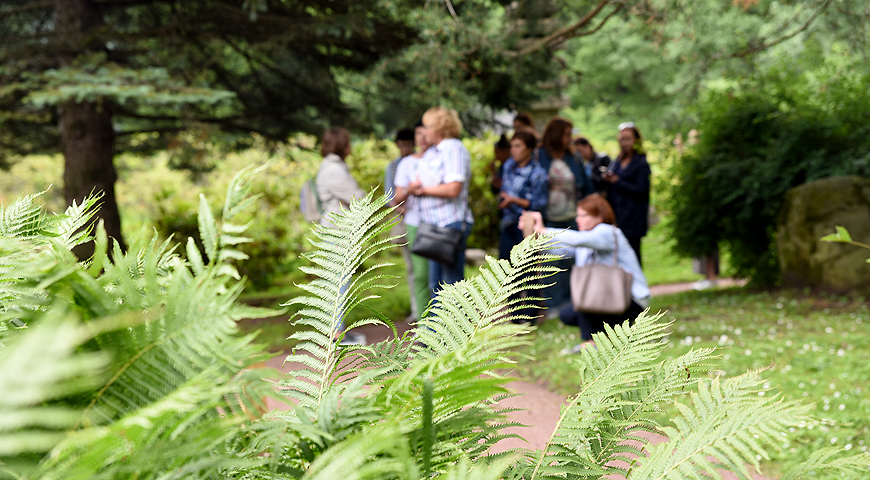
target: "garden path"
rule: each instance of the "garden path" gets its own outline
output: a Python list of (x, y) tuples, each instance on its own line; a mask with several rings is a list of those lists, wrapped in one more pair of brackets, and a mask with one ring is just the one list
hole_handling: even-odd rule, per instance
[[(520, 423), (528, 427), (513, 427), (506, 429), (506, 433), (515, 433), (526, 439), (511, 438), (503, 439), (493, 447), (492, 452), (500, 452), (520, 448), (539, 450), (545, 447), (560, 417), (560, 408), (566, 400), (565, 396), (550, 391), (542, 384), (517, 380), (508, 384), (507, 388), (518, 395), (499, 402), (500, 406), (520, 409), (507, 415), (509, 419)], [(388, 328), (369, 325), (356, 330), (365, 335), (368, 343), (376, 343), (386, 339), (392, 334)], [(651, 286), (653, 296), (672, 294), (690, 290), (694, 287), (692, 283)], [(285, 355), (280, 355), (266, 362), (266, 366), (287, 372), (301, 365), (284, 364)], [(665, 436), (642, 432), (643, 436), (653, 445), (668, 440)], [(267, 398), (269, 408), (286, 409), (290, 407)], [(405, 321), (395, 323), (400, 335), (411, 328)], [(729, 279), (722, 279), (718, 283), (719, 287), (736, 285), (743, 283)], [(723, 480), (736, 480), (738, 477), (730, 472), (723, 471)], [(767, 477), (753, 473), (753, 480), (772, 480)]]

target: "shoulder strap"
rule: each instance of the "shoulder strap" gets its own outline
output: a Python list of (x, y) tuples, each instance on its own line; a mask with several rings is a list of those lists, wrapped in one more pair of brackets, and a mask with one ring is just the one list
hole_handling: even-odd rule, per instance
[(613, 226), (614, 245), (613, 258), (613, 266), (618, 266), (617, 264), (618, 248), (618, 244), (617, 227)]

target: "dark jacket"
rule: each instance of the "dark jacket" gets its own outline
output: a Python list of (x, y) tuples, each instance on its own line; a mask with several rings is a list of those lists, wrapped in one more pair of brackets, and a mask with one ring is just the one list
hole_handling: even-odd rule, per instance
[[(571, 170), (575, 179), (575, 191), (578, 200), (592, 193), (595, 191), (590, 180), (587, 176), (581, 159), (567, 150), (563, 159)], [(538, 161), (545, 171), (549, 172), (550, 167), (552, 163), (552, 159), (546, 149), (541, 147), (536, 150), (536, 154)]]
[(646, 235), (648, 228), (648, 218), (650, 187), (650, 167), (644, 154), (635, 154), (627, 167), (623, 169), (619, 160), (613, 161), (611, 169), (620, 179), (611, 185), (607, 198), (613, 208), (618, 226), (628, 238), (638, 238)]
[(591, 182), (594, 188), (595, 192), (605, 196), (609, 190), (610, 184), (602, 179), (602, 172), (600, 171), (600, 167), (609, 167), (611, 163), (611, 158), (606, 154), (595, 152), (595, 157), (591, 162)]

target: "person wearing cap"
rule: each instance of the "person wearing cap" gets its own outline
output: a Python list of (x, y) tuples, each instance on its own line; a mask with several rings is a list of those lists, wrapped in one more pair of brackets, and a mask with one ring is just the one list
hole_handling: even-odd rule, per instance
[(505, 134), (501, 134), (500, 138), (494, 145), (494, 159), (489, 163), (490, 179), (490, 187), (493, 194), (498, 195), (502, 182), (502, 174), (504, 165), (511, 154), (511, 144), (508, 140)]
[(643, 147), (642, 137), (634, 122), (625, 122), (618, 126), (618, 141), (620, 145), (620, 154), (607, 172), (601, 178), (611, 185), (607, 198), (614, 211), (616, 223), (626, 236), (640, 263), (642, 266), (641, 239), (647, 234), (650, 188), (650, 169)]
[(412, 316), (417, 320), (421, 319), (431, 297), (429, 288), (428, 273), (428, 259), (412, 253), (408, 245), (413, 245), (420, 222), (420, 210), (417, 197), (409, 194), (408, 187), (417, 177), (417, 168), (423, 157), (431, 145), (426, 136), (422, 121), (416, 124), (414, 131), (414, 141), (417, 147), (417, 151), (403, 158), (399, 164), (395, 178), (395, 201), (402, 204), (404, 210), (403, 221), (406, 228), (406, 240), (407, 244), (403, 249), (403, 254), (407, 253), (406, 261), (410, 267), (408, 275), (412, 312)]

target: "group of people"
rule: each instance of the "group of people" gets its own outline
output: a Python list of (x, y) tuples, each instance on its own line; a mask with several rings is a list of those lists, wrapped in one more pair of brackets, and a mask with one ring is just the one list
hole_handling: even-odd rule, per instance
[[(523, 227), (555, 236), (558, 250), (567, 257), (558, 264), (564, 270), (553, 279), (553, 285), (540, 294), (548, 299), (547, 308), (558, 309), (562, 322), (579, 327), (584, 342), (568, 351), (574, 352), (590, 344), (591, 334), (601, 329), (603, 323), (615, 323), (633, 318), (649, 304), (649, 289), (641, 267), (641, 238), (646, 234), (650, 186), (650, 169), (644, 153), (642, 136), (633, 122), (618, 125), (620, 152), (615, 160), (596, 151), (587, 137), (573, 136), (574, 126), (569, 120), (558, 117), (551, 119), (540, 138), (529, 115), (521, 113), (515, 117), (513, 134), (509, 140), (504, 135), (495, 147), (495, 160), (491, 167), (491, 186), (497, 194), (500, 214), (499, 258), (508, 258), (512, 248), (523, 239)], [(458, 232), (459, 242), (451, 261), (428, 260), (415, 255), (405, 246), (413, 317), (419, 319), (440, 288), (463, 279), (467, 241), (474, 223), (469, 201), (469, 186), (472, 176), (470, 154), (459, 139), (462, 124), (456, 111), (442, 107), (427, 110), (415, 128), (399, 131), (396, 140), (401, 155), (387, 166), (384, 189), (393, 192), (393, 203), (402, 214), (408, 245), (413, 245), (418, 228), (423, 223)], [(611, 263), (615, 261), (619, 267), (632, 274), (631, 305), (619, 315), (603, 315), (575, 311), (570, 304), (570, 284), (568, 273), (572, 264)], [(345, 129), (331, 128), (324, 135), (321, 151), (325, 157), (314, 182), (324, 210), (323, 220), (362, 193), (343, 161), (349, 152), (349, 135)], [(533, 323), (540, 314), (537, 305), (528, 305), (524, 316)]]
[[(591, 334), (602, 329), (604, 323), (612, 324), (636, 317), (649, 303), (649, 288), (641, 267), (641, 238), (647, 234), (650, 185), (650, 168), (644, 152), (642, 136), (634, 123), (628, 122), (618, 125), (619, 153), (615, 160), (595, 150), (589, 139), (583, 136), (572, 136), (575, 127), (569, 120), (557, 117), (549, 121), (539, 142), (535, 136), (536, 130), (530, 116), (521, 113), (514, 120), (514, 136), (509, 140), (510, 156), (499, 165), (499, 151), (505, 149), (506, 137), (496, 144), (496, 159), (491, 165), (491, 186), (498, 193), (501, 212), (499, 251), (500, 258), (509, 258), (510, 249), (522, 240), (523, 221), (534, 221), (533, 231), (555, 235), (557, 249), (566, 259), (556, 262), (561, 271), (554, 277), (552, 286), (540, 293), (547, 301), (547, 307), (559, 311), (559, 317), (565, 324), (579, 326), (583, 343), (567, 349), (571, 353), (591, 344)], [(632, 275), (631, 302), (625, 311), (615, 315), (577, 311), (570, 301), (570, 272), (572, 265), (582, 266), (592, 263), (612, 264), (615, 256), (616, 265)], [(525, 315), (535, 319), (535, 313), (527, 310)]]

